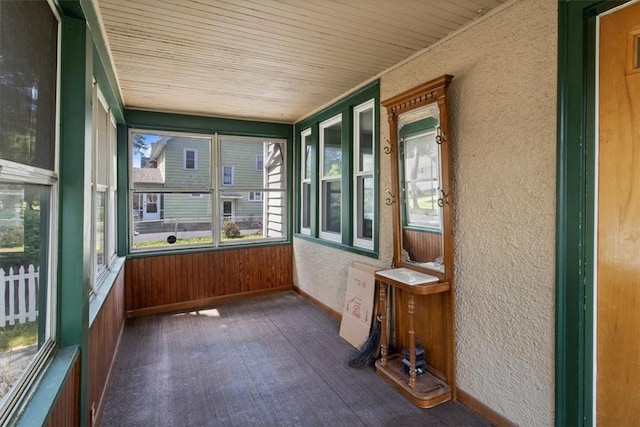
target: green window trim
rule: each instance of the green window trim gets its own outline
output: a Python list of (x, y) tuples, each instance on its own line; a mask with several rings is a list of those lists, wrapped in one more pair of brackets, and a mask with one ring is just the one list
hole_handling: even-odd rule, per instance
[[(379, 88), (379, 81), (375, 81), (319, 112), (295, 124), (294, 129), (295, 140), (294, 149), (295, 153), (294, 188), (295, 200), (293, 204), (295, 211), (292, 222), (295, 228), (295, 237), (323, 244), (343, 250), (377, 258), (379, 249), (379, 191), (380, 151), (378, 142), (380, 109)], [(354, 171), (353, 158), (354, 154), (353, 109), (370, 100), (374, 100), (374, 144), (373, 142), (375, 161), (373, 173), (375, 194), (374, 207), (373, 249), (369, 250), (354, 245), (354, 208), (353, 204), (354, 186)], [(325, 239), (320, 237), (320, 162), (319, 146), (320, 142), (320, 124), (338, 115), (342, 118), (342, 190), (341, 235), (338, 241)], [(309, 194), (310, 216), (310, 232), (302, 232), (300, 211), (301, 199), (301, 134), (310, 130), (311, 159), (311, 184)]]
[(595, 113), (596, 27), (597, 15), (628, 1), (588, 1), (560, 0), (558, 6), (558, 115), (557, 188), (556, 299), (556, 357), (555, 422), (557, 426), (593, 426), (594, 338), (593, 320), (594, 306), (593, 285), (594, 281), (593, 260), (594, 247), (595, 171)]

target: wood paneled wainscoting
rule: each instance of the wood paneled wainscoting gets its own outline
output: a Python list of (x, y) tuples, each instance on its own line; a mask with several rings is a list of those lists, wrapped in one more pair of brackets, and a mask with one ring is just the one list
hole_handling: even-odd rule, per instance
[(124, 284), (125, 272), (123, 267), (117, 277), (108, 295), (102, 305), (100, 311), (93, 322), (89, 334), (89, 351), (88, 406), (90, 422), (94, 425), (93, 421), (99, 420), (104, 402), (104, 393), (108, 385), (112, 366), (114, 362), (125, 321), (124, 300)]
[(127, 313), (133, 316), (203, 307), (217, 301), (265, 294), (278, 291), (291, 290), (293, 281), (292, 248), (290, 244), (267, 246), (238, 248), (197, 253), (144, 256), (128, 259), (126, 264), (125, 295), (125, 305)]
[(410, 255), (411, 259), (417, 262), (421, 262), (432, 261), (443, 254), (442, 239), (442, 235), (438, 233), (419, 231), (404, 229), (403, 232), (403, 237), (404, 247)]
[(49, 418), (46, 424), (47, 427), (70, 426), (75, 426), (79, 425), (79, 413), (78, 408), (80, 380), (80, 358), (76, 357), (75, 361), (62, 389)]

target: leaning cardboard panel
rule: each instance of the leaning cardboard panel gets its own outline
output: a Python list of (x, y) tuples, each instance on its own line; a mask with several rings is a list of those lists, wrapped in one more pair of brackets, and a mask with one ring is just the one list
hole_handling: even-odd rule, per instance
[(369, 334), (372, 320), (374, 316), (375, 280), (373, 271), (364, 271), (354, 268), (349, 268), (347, 285), (341, 325), (339, 335), (344, 339), (357, 348), (365, 341)]

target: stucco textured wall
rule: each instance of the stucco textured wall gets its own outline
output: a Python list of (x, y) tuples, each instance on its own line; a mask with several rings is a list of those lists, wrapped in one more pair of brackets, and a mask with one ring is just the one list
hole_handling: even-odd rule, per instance
[[(458, 387), (522, 427), (554, 425), (554, 399), (555, 222), (557, 6), (556, 0), (516, 0), (381, 77), (381, 99), (385, 99), (446, 73), (454, 75), (450, 91), (455, 207), (456, 344)], [(294, 280), (296, 285), (339, 312), (344, 296), (347, 268), (358, 256), (295, 238), (294, 243), (295, 265)], [(381, 255), (378, 264), (387, 267), (392, 256), (391, 211), (381, 202)], [(388, 156), (382, 154), (380, 199), (390, 184)], [(389, 134), (384, 110), (381, 125), (381, 141)]]

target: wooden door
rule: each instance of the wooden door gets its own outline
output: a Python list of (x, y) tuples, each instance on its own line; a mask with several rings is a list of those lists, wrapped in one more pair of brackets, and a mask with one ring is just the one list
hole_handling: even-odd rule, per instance
[(597, 220), (597, 293), (596, 317), (597, 321), (596, 342), (596, 421), (598, 426), (640, 426), (640, 51), (640, 2), (600, 17), (599, 95), (599, 140)]

